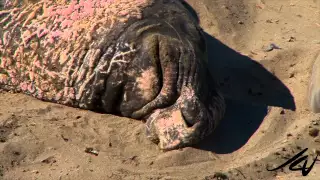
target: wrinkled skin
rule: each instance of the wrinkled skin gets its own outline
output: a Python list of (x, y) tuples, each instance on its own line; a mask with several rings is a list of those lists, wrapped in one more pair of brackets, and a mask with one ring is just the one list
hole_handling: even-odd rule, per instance
[[(133, 91), (132, 99), (132, 103), (138, 105), (137, 107), (143, 107), (134, 111), (130, 116), (137, 119), (147, 117), (147, 131), (148, 135), (154, 142), (158, 142), (161, 149), (169, 150), (193, 144), (214, 130), (218, 122), (222, 117), (224, 110), (224, 106), (222, 98), (211, 85), (212, 81), (207, 71), (202, 58), (205, 52), (191, 52), (195, 50), (183, 44), (176, 39), (168, 39), (168, 36), (156, 35), (151, 35), (151, 37), (147, 38), (144, 43), (148, 44), (147, 48), (142, 51), (151, 51), (151, 54), (158, 54), (158, 57), (145, 58), (156, 63), (153, 67), (154, 71), (159, 74), (150, 83), (157, 82), (163, 84), (160, 86), (156, 83), (149, 86), (152, 89), (141, 89), (138, 91)], [(148, 96), (153, 98), (144, 100), (142, 97), (141, 101), (136, 101), (135, 97), (139, 97), (139, 94), (145, 94), (152, 90), (158, 90), (153, 92)], [(199, 54), (198, 58), (193, 56)], [(125, 92), (131, 92), (130, 89)], [(128, 105), (125, 102), (123, 106)], [(148, 48), (153, 47), (154, 49)]]
[[(160, 149), (171, 150), (193, 145), (214, 131), (225, 112), (225, 106), (223, 98), (220, 94), (215, 83), (208, 70), (206, 46), (201, 29), (185, 7), (178, 1), (166, 1), (158, 0), (151, 6), (143, 9), (142, 19), (130, 19), (125, 23), (114, 25), (112, 31), (107, 34), (99, 33), (88, 42), (88, 49), (84, 48), (76, 57), (77, 62), (66, 68), (67, 63), (50, 67), (50, 61), (44, 69), (60, 72), (65, 69), (70, 69), (67, 75), (68, 82), (60, 76), (53, 78), (41, 73), (34, 81), (23, 75), (24, 71), (20, 70), (15, 79), (20, 85), (16, 86), (11, 83), (9, 78), (8, 83), (0, 82), (0, 88), (10, 90), (16, 90), (33, 96), (45, 101), (49, 101), (76, 107), (118, 115), (146, 121), (147, 136), (154, 142), (159, 144)], [(36, 80), (41, 83), (45, 81), (52, 85), (51, 90), (40, 96), (36, 91), (21, 90), (21, 83), (28, 82), (32, 90), (32, 84), (37, 84)], [(55, 59), (45, 53), (50, 51), (56, 53), (55, 49), (45, 49), (40, 45), (40, 49), (34, 52), (28, 49), (31, 55), (37, 53), (41, 56), (50, 60)], [(87, 72), (86, 76), (81, 79), (74, 69), (82, 67), (81, 72)], [(4, 49), (3, 57), (0, 51), (0, 58), (12, 56)], [(5, 72), (12, 67), (0, 69), (0, 72)], [(0, 38), (5, 34), (0, 27)], [(57, 92), (66, 92), (57, 98)], [(14, 58), (10, 66), (16, 65)], [(115, 59), (120, 53), (122, 59)], [(65, 44), (77, 44), (70, 41)], [(24, 65), (29, 66), (35, 63), (29, 63)], [(23, 61), (28, 62), (28, 57)]]
[[(130, 32), (136, 32), (146, 27), (144, 24), (148, 24), (148, 28), (139, 36), (134, 37), (134, 42), (141, 42), (141, 46), (139, 51), (134, 60), (134, 64), (127, 69), (135, 71), (129, 74), (128, 79), (124, 84), (125, 100), (120, 103), (120, 108), (121, 114), (137, 119), (146, 119), (147, 135), (153, 142), (158, 143), (160, 148), (164, 150), (170, 150), (192, 145), (196, 143), (212, 132), (216, 127), (224, 114), (225, 106), (223, 98), (219, 93), (213, 79), (210, 75), (207, 68), (206, 45), (200, 28), (198, 28), (187, 12), (174, 16), (170, 19), (166, 20), (154, 19), (147, 19), (133, 25), (124, 36), (127, 37), (132, 37)], [(137, 89), (133, 84), (143, 81), (144, 85)], [(160, 16), (169, 17), (163, 14)]]

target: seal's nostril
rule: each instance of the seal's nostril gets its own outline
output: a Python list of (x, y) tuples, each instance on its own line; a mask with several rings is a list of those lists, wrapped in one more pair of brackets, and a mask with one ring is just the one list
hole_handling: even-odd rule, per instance
[(192, 127), (194, 123), (193, 123), (191, 118), (190, 120), (190, 118), (185, 116), (183, 112), (182, 113), (181, 112), (182, 116), (186, 123), (188, 127)]
[(197, 103), (195, 103), (191, 101), (185, 101), (181, 107), (181, 113), (188, 127), (191, 127), (197, 122), (198, 118), (197, 118), (199, 114), (199, 107), (198, 109)]

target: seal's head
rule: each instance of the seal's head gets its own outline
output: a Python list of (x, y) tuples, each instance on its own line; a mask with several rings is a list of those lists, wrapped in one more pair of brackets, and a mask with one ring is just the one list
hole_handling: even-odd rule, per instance
[[(126, 63), (126, 66), (119, 66), (112, 75), (109, 76), (106, 85), (106, 94), (102, 99), (104, 108), (107, 113), (116, 107), (122, 116), (126, 116), (135, 119), (142, 119), (146, 121), (147, 131), (147, 135), (153, 142), (158, 143), (160, 148), (164, 150), (171, 150), (193, 145), (198, 142), (213, 131), (223, 116), (225, 111), (225, 106), (223, 97), (219, 93), (216, 84), (208, 69), (207, 60), (207, 54), (205, 40), (201, 29), (186, 10), (176, 1), (161, 4), (157, 0), (158, 4), (145, 11), (144, 15), (145, 19), (137, 21), (129, 27), (127, 29), (117, 41), (121, 44), (116, 47), (124, 47), (121, 42), (129, 44), (134, 50), (134, 55), (130, 57), (130, 63)], [(116, 94), (120, 94), (121, 98), (114, 98)], [(128, 54), (126, 51), (117, 54)], [(117, 103), (112, 103), (117, 99)], [(121, 62), (126, 60), (124, 57)]]
[[(200, 31), (194, 31), (198, 34), (190, 35), (186, 35), (180, 39), (173, 36), (157, 34), (147, 35), (143, 41), (144, 46), (140, 50), (141, 53), (135, 61), (148, 61), (154, 65), (146, 69), (140, 75), (136, 75), (137, 86), (140, 92), (135, 98), (141, 97), (139, 101), (142, 102), (145, 100), (146, 104), (132, 112), (131, 117), (138, 119), (146, 119), (147, 135), (153, 142), (158, 143), (160, 148), (164, 150), (170, 150), (193, 145), (211, 133), (217, 127), (218, 123), (223, 117), (225, 110), (225, 105), (223, 97), (219, 93), (215, 82), (208, 70), (205, 41)], [(141, 62), (139, 67), (144, 67), (142, 62)]]

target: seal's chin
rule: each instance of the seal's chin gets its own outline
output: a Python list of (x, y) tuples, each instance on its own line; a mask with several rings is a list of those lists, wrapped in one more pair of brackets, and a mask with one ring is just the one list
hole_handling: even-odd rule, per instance
[(160, 109), (156, 110), (151, 114), (147, 120), (146, 124), (147, 128), (147, 135), (149, 139), (155, 143), (158, 143), (159, 148), (163, 150), (171, 150), (185, 147), (191, 145), (195, 143), (200, 139), (199, 134), (200, 136), (199, 129), (200, 121), (194, 124), (190, 127), (186, 122), (180, 109), (176, 104), (172, 106), (164, 109)]

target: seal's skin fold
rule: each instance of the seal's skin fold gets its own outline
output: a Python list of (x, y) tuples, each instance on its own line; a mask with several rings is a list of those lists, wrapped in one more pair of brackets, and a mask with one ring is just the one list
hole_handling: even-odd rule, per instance
[(160, 149), (168, 150), (175, 149), (195, 144), (213, 131), (224, 114), (225, 108), (224, 100), (218, 91), (214, 81), (207, 68), (206, 44), (200, 28), (184, 6), (177, 0), (79, 0), (62, 0), (58, 1), (46, 0), (28, 2), (20, 1), (5, 1), (0, 12), (0, 85), (1, 89), (25, 93), (42, 100), (90, 110), (99, 111), (146, 121), (148, 138), (159, 144)]

